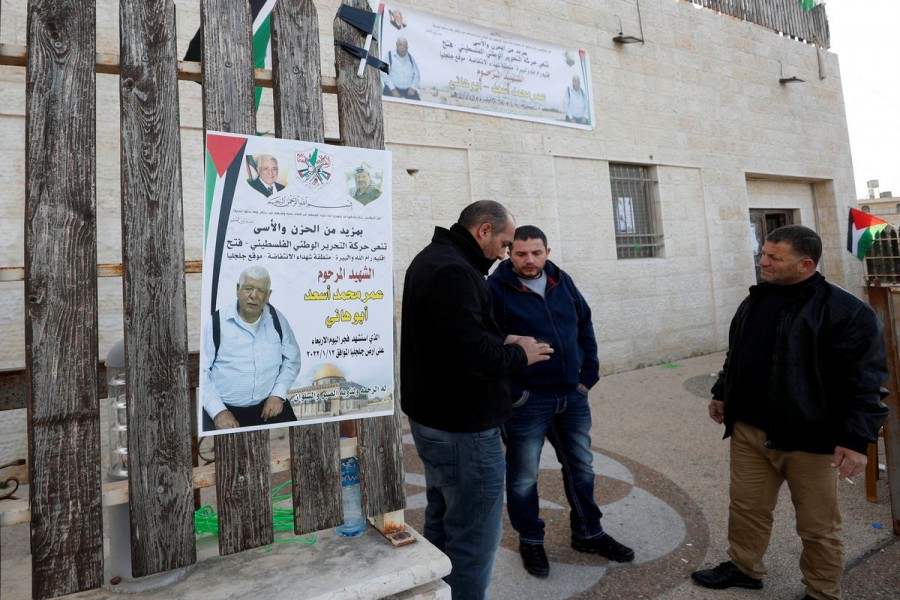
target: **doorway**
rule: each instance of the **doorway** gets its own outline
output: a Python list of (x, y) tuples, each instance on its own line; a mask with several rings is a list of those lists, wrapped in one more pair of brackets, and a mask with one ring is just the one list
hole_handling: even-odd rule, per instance
[(754, 265), (757, 283), (761, 282), (760, 275), (759, 262), (761, 249), (768, 234), (775, 229), (786, 225), (793, 224), (793, 210), (750, 209), (750, 216), (751, 230), (756, 241), (754, 249)]

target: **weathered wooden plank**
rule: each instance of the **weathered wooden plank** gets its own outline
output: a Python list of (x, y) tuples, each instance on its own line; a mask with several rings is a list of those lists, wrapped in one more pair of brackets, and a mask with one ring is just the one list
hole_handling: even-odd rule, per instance
[(25, 368), (19, 369), (6, 369), (0, 370), (0, 412), (8, 410), (21, 409), (26, 408), (27, 404), (27, 387), (29, 376)]
[(103, 565), (99, 413), (96, 395), (98, 357), (96, 271), (95, 124), (95, 6), (92, 0), (31, 0), (28, 9), (28, 48), (26, 94), (25, 305), (28, 426), (30, 444), (32, 596), (46, 598), (98, 587), (102, 583)]
[[(26, 399), (28, 375), (26, 369), (8, 369), (0, 370), (0, 412), (7, 410), (26, 408)], [(195, 389), (199, 384), (199, 361), (197, 352), (191, 352), (188, 356), (188, 379), (190, 387)], [(106, 370), (105, 366), (102, 362), (98, 364), (97, 398), (107, 398)]]
[(339, 444), (340, 438), (336, 424), (331, 423), (293, 427), (290, 435), (291, 461), (291, 475), (293, 482), (294, 526), (298, 535), (335, 526), (343, 522), (340, 480), (340, 465)]
[[(0, 44), (0, 65), (25, 67), (27, 59), (27, 51), (25, 45), (5, 44)], [(120, 71), (118, 55), (107, 53), (97, 53), (95, 56), (96, 72), (103, 74), (119, 75)], [(202, 82), (202, 68), (200, 62), (186, 61), (177, 61), (177, 75), (179, 80)], [(254, 81), (256, 87), (272, 87), (272, 71), (267, 69), (254, 69)], [(336, 83), (333, 77), (322, 77), (322, 91), (326, 93), (336, 93)]]
[[(272, 17), (273, 81), (276, 135), (281, 138), (306, 140), (316, 142), (324, 142), (324, 128), (318, 20), (313, 0), (280, 0), (275, 6)], [(343, 521), (341, 500), (339, 438), (337, 422), (296, 427), (290, 428), (295, 532), (301, 534), (333, 527)]]
[(188, 348), (183, 233), (179, 114), (174, 3), (170, 0), (123, 0), (120, 4), (120, 72), (122, 199), (126, 373), (127, 396), (132, 572), (136, 578), (194, 564), (196, 558), (191, 477), (191, 407), (188, 383)]
[[(251, 23), (248, 3), (231, 0), (203, 0), (201, 4), (201, 18), (203, 30), (203, 49), (204, 129), (253, 135), (256, 131), (251, 43)], [(222, 556), (271, 543), (273, 539), (272, 506), (270, 498), (269, 445), (269, 431), (263, 430), (215, 436), (216, 460), (215, 464), (219, 519), (219, 549)]]
[[(402, 443), (398, 411), (393, 416), (364, 419), (357, 423), (364, 509), (364, 513), (368, 516), (402, 510), (405, 504), (404, 476), (402, 462)], [(363, 77), (357, 77), (359, 60), (337, 46), (335, 55), (338, 95), (339, 127), (341, 140), (345, 145), (374, 149), (384, 149), (384, 133), (380, 78), (379, 71), (367, 65)], [(336, 17), (333, 24), (334, 38), (363, 48), (366, 35)], [(343, 3), (368, 11), (367, 0), (350, 0)], [(378, 43), (374, 39), (370, 51), (373, 56), (378, 56)]]
[[(360, 468), (363, 475), (363, 496), (366, 509), (365, 513), (370, 517), (404, 510), (406, 504), (405, 489), (405, 475), (402, 462), (402, 430), (399, 411), (399, 357), (395, 356), (395, 413), (391, 416), (360, 420), (358, 424), (358, 452), (360, 459)], [(379, 529), (386, 534), (397, 530), (397, 518), (387, 521), (393, 529)], [(395, 355), (399, 348), (395, 334)]]
[[(0, 503), (0, 527), (29, 523), (30, 519), (29, 499), (7, 499)], [(129, 490), (127, 481), (115, 481), (102, 484), (102, 503), (104, 507), (120, 505), (129, 502)], [(216, 476), (214, 463), (192, 468), (192, 487), (196, 491), (216, 485)], [(272, 451), (269, 462), (269, 468), (273, 474), (284, 473), (290, 469), (291, 460), (290, 455)]]
[[(380, 78), (379, 71), (367, 65), (363, 77), (356, 77), (360, 61), (341, 48), (336, 46), (335, 51), (336, 75), (339, 100), (338, 105), (340, 138), (345, 145), (374, 149), (384, 149), (384, 132)], [(334, 41), (344, 41), (359, 47), (364, 47), (365, 34), (336, 17), (333, 23)], [(361, 9), (368, 10), (367, 0), (346, 0), (342, 3)], [(373, 39), (370, 52), (373, 56), (379, 56), (378, 41)]]
[[(97, 276), (101, 278), (106, 277), (121, 277), (124, 272), (122, 263), (102, 263), (97, 265)], [(15, 281), (24, 281), (25, 275), (25, 271), (24, 267), (0, 267), (0, 282)], [(184, 273), (200, 273), (202, 270), (202, 261), (196, 260), (190, 260), (184, 262)]]
[(273, 95), (275, 106), (275, 123), (277, 135), (284, 138), (324, 142), (324, 125), (318, 19), (313, 0), (282, 0), (276, 4), (272, 14), (273, 84)]

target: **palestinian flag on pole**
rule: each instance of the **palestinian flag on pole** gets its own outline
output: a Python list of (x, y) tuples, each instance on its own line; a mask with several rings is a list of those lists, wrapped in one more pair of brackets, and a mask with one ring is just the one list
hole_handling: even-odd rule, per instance
[[(277, 0), (248, 0), (253, 21), (252, 28), (253, 60), (254, 68), (261, 69), (271, 69), (272, 61), (271, 36), (271, 14)], [(184, 57), (184, 61), (202, 61), (202, 27), (198, 29), (190, 42)], [(258, 110), (263, 88), (255, 87), (255, 109)]]
[(865, 256), (874, 243), (875, 239), (890, 223), (872, 216), (869, 214), (854, 208), (849, 208), (849, 215), (847, 245), (848, 251), (855, 255), (859, 260), (863, 260)]
[[(271, 28), (271, 13), (277, 0), (251, 0), (251, 12), (254, 18), (252, 29), (253, 53), (254, 68), (261, 69), (272, 69)], [(262, 87), (255, 87), (255, 109), (258, 110), (262, 92)]]
[(804, 12), (811, 10), (817, 6), (822, 3), (822, 0), (798, 0), (799, 4)]

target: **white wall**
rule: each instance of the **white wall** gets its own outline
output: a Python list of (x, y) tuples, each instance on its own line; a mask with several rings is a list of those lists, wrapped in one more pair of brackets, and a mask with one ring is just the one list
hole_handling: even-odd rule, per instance
[[(748, 250), (748, 179), (801, 182), (812, 190), (807, 212), (812, 212), (826, 243), (826, 276), (857, 292), (862, 281), (860, 266), (842, 247), (847, 207), (855, 204), (852, 168), (837, 56), (823, 52), (825, 78), (820, 80), (816, 49), (756, 25), (696, 8), (684, 0), (644, 0), (641, 6), (645, 44), (615, 45), (619, 14), (626, 33), (639, 31), (634, 2), (602, 0), (459, 1), (409, 0), (409, 6), (555, 43), (584, 48), (590, 55), (597, 124), (592, 132), (412, 105), (385, 104), (386, 143), (394, 155), (395, 281), (399, 300), (406, 264), (430, 239), (434, 225), (448, 226), (471, 199), (492, 198), (507, 204), (520, 224), (533, 223), (547, 230), (556, 261), (572, 273), (594, 310), (604, 373), (722, 349), (731, 314), (753, 280), (752, 254)], [(0, 210), (0, 267), (24, 265), (23, 237), (24, 191), (23, 179), (25, 82), (23, 68), (1, 67), (0, 72), (0, 131), (3, 135)], [(661, 258), (617, 260), (615, 250), (608, 165), (612, 160), (653, 166), (665, 242)], [(120, 263), (117, 77), (98, 74), (98, 261)], [(199, 84), (181, 82), (186, 259), (199, 259), (202, 222), (202, 115)], [(0, 282), (0, 368), (24, 366), (23, 285)], [(100, 280), (100, 356), (122, 335), (120, 279)], [(0, 43), (25, 44), (25, 0), (3, 0)], [(98, 0), (98, 52), (118, 53), (117, 2)], [(332, 23), (338, 2), (319, 2), (323, 75), (333, 75)], [(179, 53), (183, 51), (199, 22), (198, 0), (178, 0)], [(334, 98), (326, 98), (326, 135), (337, 136)], [(198, 305), (200, 276), (187, 275), (189, 307)], [(271, 107), (262, 107), (258, 130), (273, 130)], [(188, 314), (192, 349), (198, 346), (198, 315)], [(803, 84), (779, 85), (782, 70), (807, 80)]]

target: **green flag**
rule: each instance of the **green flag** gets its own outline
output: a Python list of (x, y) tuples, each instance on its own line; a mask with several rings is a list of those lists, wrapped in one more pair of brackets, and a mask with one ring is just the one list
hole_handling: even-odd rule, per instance
[(855, 255), (859, 260), (863, 260), (868, 251), (874, 244), (875, 239), (883, 230), (889, 226), (888, 222), (854, 208), (850, 208), (849, 216), (847, 240), (847, 247), (848, 251)]
[(798, 0), (801, 7), (804, 12), (808, 11), (812, 9), (818, 5), (821, 4), (822, 0)]
[[(254, 19), (253, 26), (253, 52), (254, 68), (263, 69), (271, 69), (271, 13), (274, 7), (276, 0), (267, 0)], [(262, 87), (256, 87), (255, 92), (255, 109), (258, 110), (262, 92)]]

